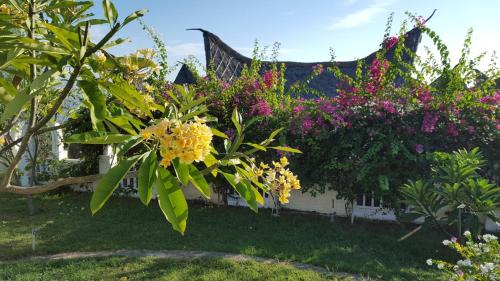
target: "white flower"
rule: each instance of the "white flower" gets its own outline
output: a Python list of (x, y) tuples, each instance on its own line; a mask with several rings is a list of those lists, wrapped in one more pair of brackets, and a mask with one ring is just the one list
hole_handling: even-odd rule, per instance
[(483, 235), (483, 240), (486, 242), (493, 241), (491, 240), (495, 240), (499, 239), (495, 236), (490, 234), (487, 234)]
[(438, 270), (439, 269), (443, 269), (444, 268), (444, 264), (440, 263), (437, 265)]
[(471, 236), (471, 232), (469, 231), (465, 231), (464, 234), (464, 236), (468, 237)]
[(433, 263), (432, 259), (427, 259), (426, 261), (427, 265), (431, 266)]
[(452, 242), (449, 240), (443, 240), (442, 244), (443, 242), (443, 245), (447, 246), (451, 244)]
[(464, 260), (459, 260), (457, 263), (457, 265), (467, 267), (471, 267), (472, 265), (471, 261), (468, 259)]
[(480, 265), (480, 269), (483, 274), (486, 273), (487, 273), (493, 270), (494, 268), (494, 264), (490, 262), (488, 263), (483, 264), (485, 265)]

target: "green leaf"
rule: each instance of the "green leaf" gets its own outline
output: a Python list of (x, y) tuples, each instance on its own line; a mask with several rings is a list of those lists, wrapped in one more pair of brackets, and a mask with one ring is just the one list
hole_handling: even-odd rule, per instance
[(134, 12), (125, 18), (123, 22), (122, 27), (133, 21), (138, 18), (143, 16), (147, 13), (150, 12), (146, 9), (142, 9), (144, 10), (139, 10)]
[(46, 87), (52, 77), (60, 73), (56, 70), (51, 70), (42, 74), (35, 79), (30, 85), (28, 94), (27, 90), (23, 91), (15, 96), (7, 105), (0, 119), (0, 124), (22, 111), (23, 107), (30, 101), (42, 90)]
[(101, 84), (115, 97), (123, 102), (128, 107), (133, 109), (137, 109), (141, 111), (150, 117), (152, 117), (150, 110), (148, 106), (144, 101), (144, 99), (139, 92), (131, 86), (128, 82), (124, 81), (117, 81), (113, 83), (105, 82)]
[(2, 115), (0, 119), (0, 123), (2, 123), (22, 111), (22, 109), (26, 103), (28, 103), (32, 99), (34, 95), (28, 95), (25, 90), (14, 97), (14, 99), (9, 102), (6, 106)]
[(242, 198), (246, 201), (252, 211), (253, 210), (254, 212), (258, 212), (258, 208), (256, 194), (257, 192), (253, 192), (251, 184), (247, 182), (249, 181), (243, 180), (238, 181), (240, 182), (236, 182), (236, 179), (234, 175), (226, 173), (222, 173), (223, 175), (233, 188), (237, 191), (241, 198)]
[(78, 34), (76, 33), (60, 27), (55, 26), (45, 22), (42, 22), (42, 25), (47, 29), (54, 33), (56, 41), (58, 41), (66, 47), (66, 49), (71, 50), (78, 48), (79, 48)]
[(156, 179), (156, 172), (158, 167), (158, 163), (156, 153), (156, 151), (151, 151), (147, 157), (144, 160), (139, 169), (138, 174), (138, 193), (139, 197), (143, 204), (148, 205), (152, 197), (153, 184)]
[(70, 136), (64, 139), (64, 143), (69, 143), (92, 144), (111, 144), (124, 142), (129, 140), (134, 136), (116, 133), (98, 132), (94, 131), (90, 131), (85, 133), (75, 134)]
[(17, 90), (10, 82), (5, 79), (1, 77), (0, 78), (0, 103), (5, 104), (11, 101), (18, 95), (18, 91)]
[(104, 205), (110, 197), (119, 184), (129, 171), (134, 164), (145, 155), (137, 155), (125, 160), (120, 161), (116, 166), (112, 167), (104, 177), (99, 181), (93, 194), (90, 203), (90, 208), (93, 215), (100, 210)]
[(101, 122), (106, 119), (107, 115), (106, 97), (104, 95), (99, 89), (98, 85), (95, 81), (83, 80), (78, 82), (79, 87), (82, 88), (84, 95), (84, 100), (86, 101), (89, 108), (91, 120), (94, 130), (96, 127), (96, 123)]
[(263, 151), (267, 151), (267, 149), (263, 146), (258, 144), (250, 143), (245, 143), (245, 144), (253, 147), (259, 150)]
[(117, 155), (118, 159), (122, 158), (129, 150), (142, 142), (142, 138), (138, 136), (133, 136), (135, 137), (131, 137), (131, 139), (125, 142), (119, 143), (117, 146)]
[(231, 118), (232, 121), (239, 135), (240, 134), (241, 134), (242, 129), (241, 126), (241, 116), (238, 111), (236, 107), (233, 111)]
[(189, 179), (190, 181), (194, 186), (205, 198), (210, 199), (211, 191), (210, 187), (207, 182), (202, 173), (192, 164), (191, 164), (187, 167), (189, 167)]
[(110, 24), (115, 24), (117, 21), (118, 14), (114, 5), (110, 0), (103, 0), (103, 8), (105, 17)]
[(274, 147), (270, 147), (270, 148), (278, 150), (283, 151), (294, 153), (303, 153), (300, 150), (288, 147), (281, 146), (278, 146)]
[(213, 134), (213, 135), (223, 138), (228, 139), (229, 137), (224, 133), (214, 128), (211, 128), (211, 130)]
[(184, 187), (185, 186), (186, 186), (189, 181), (189, 165), (185, 164), (180, 162), (179, 158), (176, 158), (172, 161), (177, 177)]
[(158, 202), (159, 206), (167, 220), (170, 222), (174, 230), (184, 234), (186, 227), (188, 215), (188, 206), (182, 190), (178, 187), (177, 180), (166, 169), (159, 165), (157, 170), (158, 176), (154, 184), (157, 190)]
[(43, 53), (62, 54), (68, 54), (67, 50), (56, 47), (53, 47), (52, 45), (45, 43), (40, 42), (30, 38), (25, 37), (23, 38), (19, 38), (18, 41), (19, 42), (18, 46), (27, 49), (38, 51)]
[[(211, 154), (206, 155), (204, 159), (204, 162), (207, 168), (208, 168), (214, 165), (218, 164), (218, 160), (210, 153)], [(211, 173), (215, 178), (217, 175), (217, 169), (215, 169), (211, 171)]]

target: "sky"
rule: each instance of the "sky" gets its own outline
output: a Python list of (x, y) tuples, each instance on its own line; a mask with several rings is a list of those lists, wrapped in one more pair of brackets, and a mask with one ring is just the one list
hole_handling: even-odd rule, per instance
[[(278, 59), (305, 62), (326, 61), (330, 60), (330, 47), (334, 50), (336, 60), (345, 61), (364, 57), (377, 49), (383, 37), (387, 18), (394, 12), (392, 34), (397, 34), (400, 25), (405, 18), (405, 11), (427, 18), (435, 8), (437, 12), (426, 25), (438, 33), (450, 49), (452, 62), (458, 60), (465, 36), (469, 28), (474, 28), (471, 55), (477, 55), (484, 51), (491, 52), (495, 50), (500, 57), (500, 1), (496, 0), (467, 1), (463, 0), (422, 0), (418, 1), (396, 0), (256, 0), (249, 1), (235, 0), (208, 1), (196, 0), (173, 1), (169, 0), (114, 0), (121, 18), (136, 10), (147, 8), (149, 12), (143, 17), (143, 21), (161, 35), (167, 47), (170, 65), (174, 64), (190, 55), (194, 55), (200, 62), (205, 63), (202, 34), (196, 31), (186, 31), (187, 28), (203, 28), (217, 35), (232, 47), (244, 55), (251, 56), (255, 40), (258, 40), (260, 46), (272, 46), (274, 42), (279, 42), (281, 46)], [(128, 38), (132, 41), (115, 48), (111, 51), (119, 55), (129, 53), (139, 48), (153, 48), (154, 44), (137, 23), (133, 23), (122, 31), (118, 36)], [(106, 33), (107, 26), (103, 25), (93, 29), (93, 37), (97, 38)], [(101, 1), (96, 1), (95, 14), (102, 14)], [(431, 41), (424, 37), (421, 44), (431, 46)], [(424, 49), (419, 46), (419, 53)], [(175, 70), (171, 78), (175, 77)]]

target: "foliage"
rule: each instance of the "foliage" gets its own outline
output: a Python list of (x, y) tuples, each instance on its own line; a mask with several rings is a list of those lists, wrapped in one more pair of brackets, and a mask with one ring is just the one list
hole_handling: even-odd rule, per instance
[(457, 252), (461, 258), (454, 264), (445, 261), (428, 259), (426, 263), (430, 266), (434, 265), (439, 269), (447, 273), (451, 280), (463, 281), (466, 280), (489, 281), (497, 280), (500, 276), (500, 245), (496, 236), (490, 234), (486, 234), (482, 236), (478, 236), (478, 242), (474, 241), (472, 234), (467, 231), (463, 234), (467, 240), (464, 245), (460, 244), (456, 237), (452, 237), (451, 240), (444, 240), (443, 244)]
[[(5, 26), (1, 35), (5, 39), (0, 45), (0, 49), (5, 51), (2, 57), (2, 81), (1, 102), (6, 106), (0, 118), (2, 134), (7, 134), (20, 116), (27, 126), (26, 132), (20, 139), (7, 144), (11, 146), (20, 141), (20, 146), (0, 185), (0, 192), (42, 192), (60, 187), (60, 179), (32, 189), (13, 185), (12, 176), (32, 140), (43, 130), (51, 130), (50, 125), (58, 121), (56, 114), (61, 111), (71, 117), (79, 117), (64, 111), (63, 105), (72, 95), (89, 113), (91, 130), (67, 136), (64, 141), (68, 144), (76, 143), (87, 145), (112, 145), (117, 153), (117, 163), (98, 182), (90, 203), (90, 210), (94, 214), (101, 209), (123, 179), (135, 165), (139, 165), (139, 192), (142, 202), (147, 205), (153, 194), (157, 194), (159, 205), (166, 218), (178, 232), (185, 233), (188, 215), (188, 207), (181, 187), (191, 184), (206, 198), (210, 198), (211, 190), (205, 178), (207, 174), (224, 177), (244, 199), (255, 213), (264, 200), (258, 190), (268, 191), (268, 187), (257, 179), (249, 170), (240, 174), (239, 170), (249, 166), (250, 157), (261, 149), (265, 150), (274, 140), (276, 132), (260, 139), (258, 143), (245, 142), (245, 135), (253, 121), (244, 122), (237, 109), (232, 110), (231, 121), (236, 131), (234, 140), (228, 140), (226, 135), (206, 125), (217, 120), (207, 114), (206, 98), (196, 96), (193, 88), (176, 85), (166, 85), (165, 76), (168, 70), (164, 49), (160, 47), (162, 67), (158, 67), (154, 61), (155, 51), (144, 49), (123, 57), (113, 56), (106, 49), (126, 41), (122, 39), (110, 41), (124, 26), (142, 16), (144, 11), (133, 12), (120, 23), (116, 7), (110, 0), (103, 0), (102, 6), (105, 19), (94, 19), (89, 11), (94, 2), (82, 1), (32, 0), (27, 2), (11, 1), (2, 1), (2, 15), (0, 19)], [(97, 44), (90, 41), (90, 25), (109, 24), (110, 30)], [(223, 150), (216, 150), (212, 144), (213, 135), (223, 139)], [(96, 178), (92, 176), (68, 180), (76, 182)], [(151, 34), (158, 40), (151, 30), (146, 30)], [(279, 146), (269, 148), (283, 150)]]
[(404, 203), (410, 206), (410, 211), (402, 215), (402, 219), (411, 221), (423, 216), (424, 223), (443, 225), (457, 225), (457, 236), (461, 237), (462, 229), (470, 229), (479, 234), (482, 227), (480, 220), (484, 215), (498, 223), (499, 219), (494, 213), (500, 206), (500, 188), (486, 179), (481, 177), (479, 173), (485, 161), (479, 150), (476, 148), (470, 151), (459, 150), (451, 154), (440, 152), (436, 152), (431, 155), (432, 160), (431, 171), (429, 178), (412, 181), (402, 186), (401, 191)]
[[(487, 71), (487, 79), (476, 69), (483, 56), (470, 58), (471, 32), (467, 35), (458, 66), (452, 66), (449, 57), (447, 47), (436, 33), (426, 26), (424, 20), (410, 15), (418, 29), (432, 40), (440, 56), (439, 61), (432, 55), (420, 57), (404, 46), (407, 26), (404, 22), (397, 36), (390, 36), (390, 21), (380, 49), (370, 60), (359, 60), (356, 71), (351, 75), (344, 74), (336, 64), (328, 68), (318, 65), (312, 67), (309, 78), (291, 85), (285, 85), (284, 74), (285, 68), (269, 62), (263, 62), (259, 56), (255, 56), (251, 64), (243, 70), (241, 77), (232, 79), (231, 84), (218, 80), (210, 70), (206, 76), (197, 82), (197, 93), (208, 98), (210, 112), (220, 120), (219, 129), (231, 136), (232, 130), (227, 126), (231, 109), (238, 106), (244, 116), (259, 116), (255, 137), (281, 127), (286, 128), (279, 137), (280, 145), (297, 147), (305, 153), (292, 156), (290, 168), (296, 171), (303, 182), (303, 191), (315, 194), (329, 188), (336, 190), (339, 197), (352, 202), (359, 194), (370, 194), (383, 199), (385, 205), (399, 210), (398, 188), (409, 179), (414, 179), (426, 172), (427, 162), (425, 152), (440, 151), (449, 152), (463, 148), (481, 147), (489, 161), (484, 173), (496, 180), (500, 170), (498, 143), (500, 134), (499, 113), (500, 94), (492, 83), (499, 75), (499, 71), (493, 63)], [(335, 93), (319, 93), (312, 91), (307, 85), (319, 75), (332, 75), (341, 80)], [(273, 157), (269, 153), (261, 157)]]

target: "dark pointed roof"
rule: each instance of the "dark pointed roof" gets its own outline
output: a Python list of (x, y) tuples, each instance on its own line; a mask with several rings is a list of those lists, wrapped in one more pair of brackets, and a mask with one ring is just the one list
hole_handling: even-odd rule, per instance
[[(201, 31), (203, 35), (207, 68), (212, 67), (217, 77), (227, 82), (231, 83), (234, 79), (240, 75), (244, 65), (250, 65), (252, 59), (241, 54), (232, 48), (214, 34), (204, 29), (189, 29)], [(285, 87), (288, 88), (294, 83), (298, 81), (303, 81), (311, 74), (313, 67), (319, 64), (325, 68), (330, 67), (335, 63), (343, 73), (354, 77), (358, 61), (325, 62), (312, 62), (308, 63), (287, 61), (279, 61), (278, 64), (283, 63), (286, 65), (285, 77), (287, 81)], [(309, 87), (330, 96), (336, 95), (337, 91), (337, 85), (340, 81), (331, 73), (324, 72), (309, 82)], [(405, 40), (404, 45), (413, 52), (416, 52), (421, 38), (421, 30), (416, 27), (405, 34)], [(188, 68), (183, 67), (175, 81), (181, 83), (190, 83), (191, 79), (186, 79)], [(378, 52), (374, 52), (363, 58), (365, 65), (370, 65)], [(394, 47), (386, 52), (386, 57), (389, 61), (393, 57), (395, 48)], [(409, 64), (413, 63), (411, 57), (407, 55), (403, 55), (403, 60)], [(269, 68), (272, 62), (268, 61), (262, 62), (263, 67), (263, 71)], [(395, 82), (399, 85), (402, 81), (398, 77)]]

